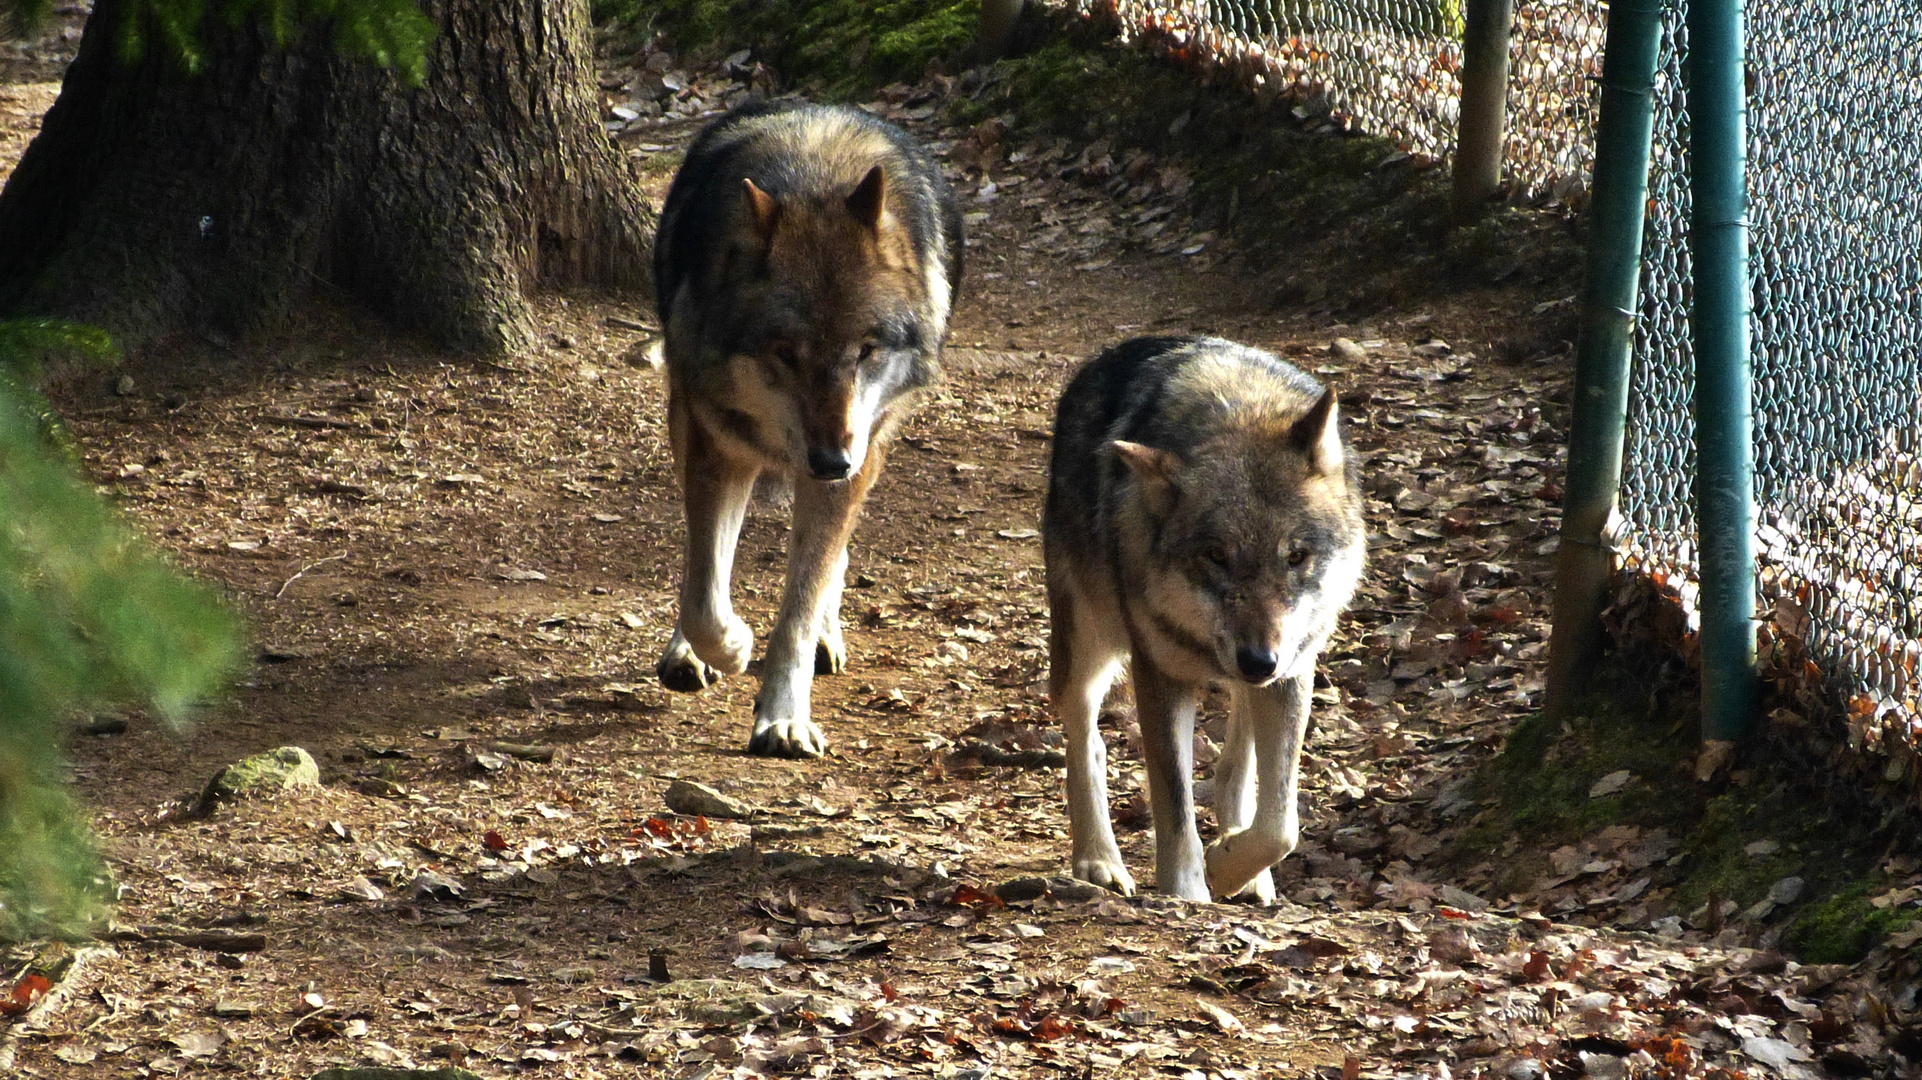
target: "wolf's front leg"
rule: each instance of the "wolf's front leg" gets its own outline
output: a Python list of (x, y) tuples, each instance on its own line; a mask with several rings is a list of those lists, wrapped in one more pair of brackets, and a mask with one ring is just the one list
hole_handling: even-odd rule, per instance
[(1298, 841), (1297, 787), (1300, 755), (1310, 707), (1313, 673), (1308, 673), (1264, 687), (1233, 684), (1231, 694), (1236, 724), (1244, 724), (1254, 746), (1255, 803), (1250, 824), (1230, 833), (1224, 820), (1224, 835), (1206, 851), (1208, 885), (1218, 896), (1237, 893), (1293, 851)]
[(1193, 807), (1193, 730), (1198, 696), (1195, 688), (1168, 678), (1139, 647), (1135, 649), (1131, 671), (1148, 781), (1156, 848), (1156, 888), (1162, 893), (1202, 902), (1210, 899)]
[[(1221, 835), (1225, 836), (1246, 829), (1253, 820), (1256, 806), (1256, 736), (1247, 710), (1237, 705), (1230, 713), (1226, 741), (1214, 772), (1215, 807)], [(1275, 896), (1273, 877), (1268, 870), (1258, 873), (1249, 886), (1237, 894), (1265, 905), (1273, 903)]]
[(846, 560), (845, 549), (867, 492), (882, 469), (882, 455), (876, 447), (868, 453), (860, 471), (845, 482), (825, 482), (803, 476), (796, 478), (787, 576), (782, 604), (768, 641), (749, 754), (798, 758), (824, 754), (827, 744), (822, 730), (811, 718), (811, 687), (828, 599), (838, 599)]
[(821, 603), (821, 612), (815, 656), (815, 674), (820, 675), (834, 675), (843, 673), (848, 663), (840, 617), (841, 602), (849, 559), (844, 545), (835, 568), (829, 574), (827, 588)]
[(747, 624), (733, 612), (729, 595), (731, 572), (740, 530), (759, 468), (723, 454), (692, 417), (670, 405), (670, 421), (682, 485), (686, 526), (684, 567), (676, 629), (657, 666), (657, 674), (666, 689), (688, 692), (703, 689), (724, 675), (744, 672), (752, 653), (753, 635)]

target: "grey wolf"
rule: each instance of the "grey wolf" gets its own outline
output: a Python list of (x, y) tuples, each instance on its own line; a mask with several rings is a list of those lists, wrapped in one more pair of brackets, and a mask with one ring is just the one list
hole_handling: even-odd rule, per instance
[(936, 164), (907, 133), (855, 109), (756, 101), (714, 120), (692, 144), (665, 201), (653, 254), (667, 384), (670, 437), (683, 494), (687, 532), (677, 627), (656, 668), (668, 688), (693, 692), (747, 668), (753, 633), (731, 608), (728, 580), (748, 498), (761, 475), (793, 482), (792, 527), (784, 596), (767, 645), (749, 753), (781, 756), (819, 756), (827, 742), (809, 714), (812, 676), (842, 671), (847, 661), (838, 612), (849, 541), (861, 504), (881, 471), (890, 436), (940, 374), (941, 346), (960, 279), (963, 251), (959, 205)]
[[(1266, 903), (1274, 898), (1271, 868), (1294, 849), (1298, 838), (1297, 777), (1316, 660), (1363, 572), (1365, 537), (1355, 459), (1343, 441), (1335, 393), (1269, 353), (1215, 338), (1171, 337), (1130, 340), (1098, 354), (1073, 377), (1058, 406), (1043, 530), (1051, 629), (1051, 700), (1065, 733), (1073, 874), (1128, 895), (1136, 888), (1116, 844), (1108, 810), (1105, 751), (1095, 718), (1125, 659), (1130, 665), (1154, 826), (1158, 890), (1200, 901), (1247, 892)], [(1215, 779), (1221, 836), (1204, 851), (1196, 828), (1192, 791), (1193, 726), (1201, 690), (1227, 685), (1233, 711)]]

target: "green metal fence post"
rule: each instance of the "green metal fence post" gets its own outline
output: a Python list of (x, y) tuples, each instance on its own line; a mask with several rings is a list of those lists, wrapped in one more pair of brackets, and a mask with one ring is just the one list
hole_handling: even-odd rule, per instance
[(1630, 365), (1635, 330), (1653, 111), (1652, 91), (1659, 43), (1661, 0), (1617, 0), (1609, 6), (1584, 285), (1545, 703), (1550, 715), (1565, 714), (1602, 649), (1601, 614), (1611, 565), (1601, 534), (1619, 493)]
[(1460, 112), (1453, 178), (1452, 211), (1455, 222), (1466, 222), (1479, 215), (1500, 187), (1513, 6), (1513, 0), (1466, 0), (1461, 81)]
[(1696, 370), (1695, 407), (1697, 454), (1696, 496), (1699, 543), (1703, 733), (1707, 739), (1732, 740), (1748, 731), (1757, 707), (1753, 471), (1749, 325), (1748, 226), (1746, 215), (1746, 115), (1742, 0), (1691, 0), (1688, 16), (1690, 48), (1687, 99), (1693, 217), (1690, 236), (1693, 280), (1692, 328)]

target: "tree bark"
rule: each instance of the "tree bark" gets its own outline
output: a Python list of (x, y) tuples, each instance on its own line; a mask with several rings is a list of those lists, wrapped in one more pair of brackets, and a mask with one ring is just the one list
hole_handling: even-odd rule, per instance
[(203, 71), (190, 75), (156, 45), (132, 62), (118, 54), (126, 0), (98, 0), (59, 97), (0, 196), (0, 312), (54, 315), (104, 326), (134, 349), (179, 331), (231, 338), (274, 328), (317, 294), (346, 295), (448, 348), (490, 352), (522, 347), (532, 336), (523, 291), (537, 282), (646, 288), (653, 215), (622, 155), (601, 132), (586, 0), (424, 0), (423, 10), (439, 27), (422, 86), (408, 87), (396, 74), (335, 52), (330, 26), (312, 25), (282, 49), (257, 25), (230, 28), (210, 18), (202, 31), (208, 54)]

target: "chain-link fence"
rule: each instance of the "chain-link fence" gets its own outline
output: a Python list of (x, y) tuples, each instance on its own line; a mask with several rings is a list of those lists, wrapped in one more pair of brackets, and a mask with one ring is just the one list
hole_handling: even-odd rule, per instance
[[(1066, 0), (1069, 7), (1114, 15), (1127, 33), (1149, 35), (1251, 71), (1270, 88), (1296, 97), (1298, 115), (1391, 137), (1411, 153), (1446, 160), (1454, 147), (1459, 109), (1464, 0)], [(1517, 0), (1511, 47), (1504, 171), (1519, 198), (1581, 201), (1592, 160), (1593, 116), (1604, 41), (1606, 5), (1600, 0)]]
[[(1802, 639), (1855, 699), (1852, 716), (1919, 722), (1917, 665), (1922, 659), (1922, 263), (1922, 140), (1922, 0), (1859, 5), (1822, 0), (1749, 0), (1748, 21), (1751, 276), (1758, 553), (1762, 590), (1778, 630)], [(1667, 8), (1657, 81), (1641, 322), (1632, 377), (1621, 538), (1640, 558), (1684, 581), (1694, 564), (1692, 372), (1689, 321), (1687, 126), (1684, 110), (1685, 4)]]

